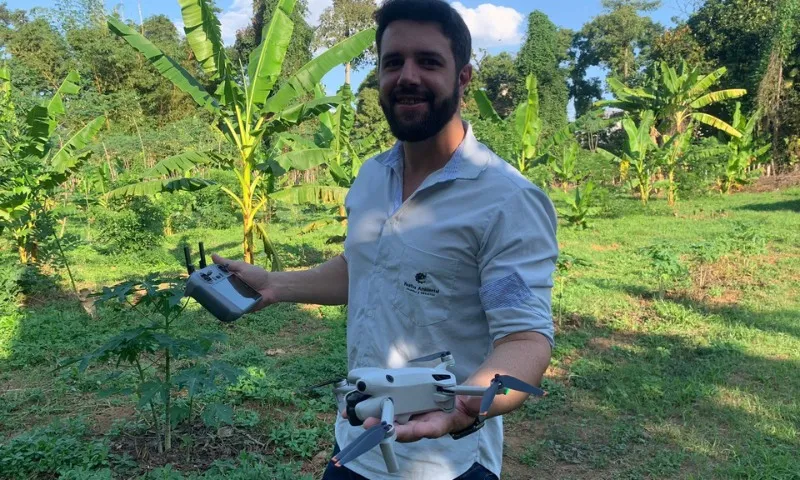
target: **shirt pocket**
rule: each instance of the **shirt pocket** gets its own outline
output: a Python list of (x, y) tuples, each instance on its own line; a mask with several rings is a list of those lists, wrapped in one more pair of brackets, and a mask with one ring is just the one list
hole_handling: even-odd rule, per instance
[(393, 303), (394, 308), (403, 315), (413, 324), (417, 326), (426, 326), (436, 324), (444, 321), (449, 317), (460, 261), (424, 251), (405, 245), (400, 256), (398, 272), (395, 284)]

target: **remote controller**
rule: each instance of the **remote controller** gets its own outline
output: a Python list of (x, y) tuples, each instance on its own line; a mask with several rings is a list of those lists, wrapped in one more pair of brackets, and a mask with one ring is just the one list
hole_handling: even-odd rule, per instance
[(232, 273), (223, 265), (214, 264), (206, 265), (203, 243), (199, 242), (200, 258), (199, 270), (195, 270), (191, 261), (189, 247), (184, 245), (184, 252), (187, 270), (189, 277), (186, 284), (184, 295), (193, 298), (218, 319), (223, 322), (231, 322), (251, 311), (262, 298), (260, 294), (238, 276)]

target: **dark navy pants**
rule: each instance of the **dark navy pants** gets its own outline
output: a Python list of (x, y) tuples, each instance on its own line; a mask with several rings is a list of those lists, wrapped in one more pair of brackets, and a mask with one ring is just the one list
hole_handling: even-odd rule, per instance
[[(340, 467), (336, 467), (332, 461), (329, 461), (323, 476), (321, 480), (367, 480), (366, 478), (348, 469), (344, 466)], [(480, 464), (476, 462), (463, 474), (453, 480), (498, 480), (498, 477)], [(338, 444), (334, 444), (333, 457), (340, 451)]]

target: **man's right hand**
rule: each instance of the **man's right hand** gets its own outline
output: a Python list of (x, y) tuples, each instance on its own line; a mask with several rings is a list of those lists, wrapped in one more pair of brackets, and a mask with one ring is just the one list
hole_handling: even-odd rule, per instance
[(270, 274), (263, 268), (246, 262), (227, 259), (216, 254), (212, 254), (212, 260), (215, 264), (226, 265), (229, 271), (238, 276), (262, 295), (262, 299), (253, 310), (254, 312), (279, 301), (276, 290), (271, 283)]

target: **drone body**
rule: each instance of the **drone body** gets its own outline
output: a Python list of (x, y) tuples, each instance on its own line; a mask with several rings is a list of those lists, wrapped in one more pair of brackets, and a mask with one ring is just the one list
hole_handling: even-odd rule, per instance
[(457, 395), (483, 396), (479, 418), (484, 419), (496, 394), (505, 394), (511, 389), (542, 396), (545, 392), (510, 376), (495, 375), (488, 387), (468, 385), (458, 385), (455, 375), (446, 369), (455, 364), (450, 352), (441, 352), (436, 354), (412, 360), (409, 362), (421, 362), (441, 359), (441, 364), (431, 368), (413, 367), (389, 369), (366, 367), (351, 370), (345, 379), (336, 380), (317, 385), (312, 388), (334, 383), (334, 392), (341, 411), (346, 411), (349, 424), (359, 427), (369, 417), (382, 419), (380, 423), (366, 430), (354, 441), (342, 449), (333, 459), (339, 467), (379, 445), (389, 472), (395, 474), (399, 469), (393, 446), (396, 435), (394, 424), (406, 424), (413, 415), (434, 411), (453, 412)]

